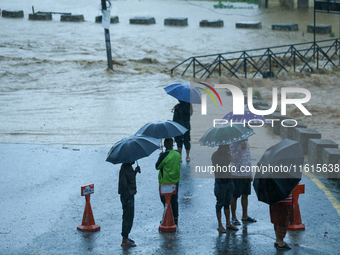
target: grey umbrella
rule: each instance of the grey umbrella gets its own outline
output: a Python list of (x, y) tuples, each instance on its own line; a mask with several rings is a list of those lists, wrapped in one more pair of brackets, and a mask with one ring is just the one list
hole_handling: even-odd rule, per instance
[(114, 164), (123, 163), (128, 163), (133, 162), (141, 158), (149, 156), (153, 152), (157, 149), (160, 148), (161, 144), (160, 140), (156, 139), (156, 138), (138, 135), (134, 135), (123, 139), (115, 144), (113, 146), (108, 153), (106, 161), (110, 162)]
[(136, 135), (143, 135), (152, 137), (160, 139), (165, 138), (170, 138), (182, 135), (189, 130), (176, 122), (169, 120), (158, 120), (160, 121), (156, 121), (150, 122), (144, 125), (141, 129), (136, 132)]
[(271, 205), (278, 202), (283, 199), (287, 198), (292, 191), (301, 179), (302, 172), (300, 166), (303, 166), (304, 161), (304, 157), (301, 145), (299, 142), (288, 139), (285, 139), (266, 150), (262, 157), (258, 162), (259, 172), (256, 173), (253, 184), (256, 193), (259, 201), (261, 201)]

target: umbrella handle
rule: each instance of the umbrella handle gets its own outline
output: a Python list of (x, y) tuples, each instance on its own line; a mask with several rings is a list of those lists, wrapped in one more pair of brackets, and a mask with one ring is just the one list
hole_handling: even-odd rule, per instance
[(163, 153), (163, 148), (164, 148), (163, 143), (163, 139), (159, 139), (161, 140), (161, 144), (159, 149), (162, 151), (161, 153)]
[(137, 159), (136, 162), (138, 167), (139, 166), (138, 163)]

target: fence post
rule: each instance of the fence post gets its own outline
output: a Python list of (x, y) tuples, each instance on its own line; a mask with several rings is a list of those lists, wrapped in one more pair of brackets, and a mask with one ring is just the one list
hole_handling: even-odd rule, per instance
[[(109, 29), (104, 28), (105, 39), (107, 55), (108, 67), (109, 69), (113, 70), (112, 58), (111, 49), (110, 36)], [(102, 10), (107, 10), (106, 1), (107, 0), (101, 0), (102, 6)], [(104, 21), (104, 12), (102, 18)]]
[(246, 65), (246, 59), (245, 57), (243, 63), (244, 61), (244, 68), (245, 78), (247, 78), (247, 74)]
[(219, 76), (221, 76), (221, 56), (219, 53)]
[(335, 39), (335, 55), (337, 55), (337, 49), (338, 39)]
[(316, 57), (317, 61), (317, 69), (319, 69), (319, 53), (318, 55), (319, 51), (319, 46), (317, 46), (316, 55), (317, 53)]
[(193, 78), (195, 78), (195, 65), (196, 59), (194, 56), (193, 61)]

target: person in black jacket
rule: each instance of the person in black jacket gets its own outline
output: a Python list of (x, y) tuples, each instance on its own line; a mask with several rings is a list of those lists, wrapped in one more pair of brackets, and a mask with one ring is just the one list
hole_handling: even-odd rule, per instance
[(189, 162), (190, 160), (190, 155), (189, 157), (191, 145), (190, 142), (190, 131), (191, 127), (190, 122), (190, 118), (193, 112), (192, 105), (189, 103), (182, 101), (179, 100), (179, 104), (175, 105), (174, 109), (173, 110), (174, 114), (173, 116), (173, 120), (188, 129), (188, 131), (183, 135), (175, 137), (175, 141), (177, 145), (178, 152), (182, 155), (182, 151), (183, 143), (186, 150), (186, 161)]
[(138, 172), (141, 173), (139, 165), (134, 170), (132, 166), (134, 162), (131, 163), (123, 163), (120, 170), (119, 175), (119, 182), (118, 193), (120, 194), (120, 198), (122, 205), (123, 212), (122, 221), (122, 232), (121, 234), (123, 238), (121, 246), (136, 247), (136, 245), (134, 241), (128, 238), (130, 232), (133, 224), (134, 212), (134, 196), (137, 192), (136, 187), (136, 175)]

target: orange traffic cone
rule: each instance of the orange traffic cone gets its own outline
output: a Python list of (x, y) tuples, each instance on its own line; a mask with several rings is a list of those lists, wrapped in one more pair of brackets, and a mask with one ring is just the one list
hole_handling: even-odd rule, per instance
[[(167, 186), (163, 185), (160, 185), (160, 194), (163, 195), (164, 195), (166, 202), (164, 211), (163, 215), (163, 219), (161, 224), (159, 227), (159, 231), (164, 232), (175, 232), (177, 227), (174, 222), (174, 219), (172, 210), (170, 202), (172, 195), (177, 193), (177, 191), (176, 184), (170, 184), (166, 187), (171, 187), (172, 192), (170, 193), (166, 193), (162, 192), (162, 186), (165, 187)], [(175, 185), (173, 186), (169, 186), (171, 185)], [(167, 192), (169, 191), (164, 191)]]
[(300, 184), (296, 186), (292, 192), (293, 202), (293, 210), (291, 214), (291, 221), (289, 227), (288, 225), (288, 230), (305, 230), (305, 225), (301, 223), (301, 218), (298, 201), (299, 195), (300, 194), (304, 194), (305, 192), (305, 186), (304, 184)]
[[(85, 196), (86, 204), (85, 203), (85, 208), (82, 221), (82, 224), (77, 227), (78, 230), (85, 231), (96, 231), (100, 230), (100, 226), (96, 225), (95, 222), (93, 215), (91, 206), (90, 201), (90, 196), (94, 189), (94, 185), (92, 184), (84, 186), (83, 185), (81, 190), (82, 196), (86, 195)], [(87, 190), (91, 190), (88, 192), (86, 193)], [(85, 193), (84, 191), (85, 189)]]

